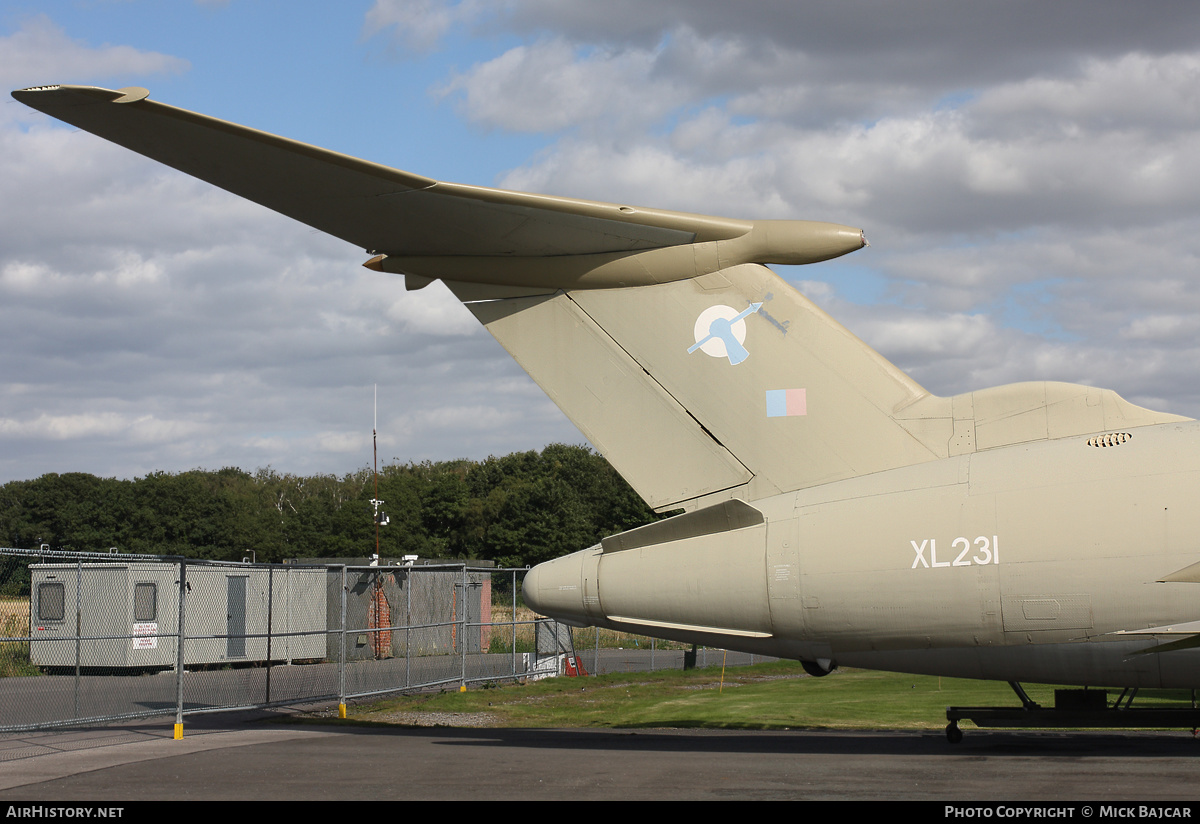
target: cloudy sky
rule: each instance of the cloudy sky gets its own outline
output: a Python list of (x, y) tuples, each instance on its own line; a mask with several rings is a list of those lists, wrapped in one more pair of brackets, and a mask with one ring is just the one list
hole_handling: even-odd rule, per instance
[[(873, 246), (837, 261), (779, 271), (863, 338), (939, 395), (1036, 378), (1111, 387), (1138, 404), (1200, 417), (1200, 8), (1192, 2), (930, 0), (730, 3), (725, 0), (572, 0), (312, 2), (0, 2), (0, 75), (7, 89), (54, 83), (148, 87), (155, 99), (440, 179), (736, 217), (828, 220), (864, 227)], [(407, 294), (399, 278), (362, 269), (363, 252), (5, 100), (0, 122), (0, 482), (72, 470), (119, 477), (225, 466), (339, 474), (371, 463), (372, 385), (378, 384), (381, 459), (401, 461), (485, 456), (583, 438), (439, 284)]]

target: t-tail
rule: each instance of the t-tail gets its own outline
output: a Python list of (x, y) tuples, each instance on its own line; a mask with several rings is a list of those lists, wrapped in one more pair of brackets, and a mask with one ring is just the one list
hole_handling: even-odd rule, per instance
[[(766, 268), (765, 264), (807, 264), (841, 256), (867, 245), (861, 230), (832, 223), (794, 220), (741, 220), (446, 183), (155, 102), (146, 90), (53, 85), (15, 91), (16, 100), (361, 247), (372, 254), (367, 267), (404, 276), (410, 289), (442, 279), (651, 506), (661, 511), (699, 508), (730, 499), (753, 501), (784, 492), (985, 448), (985, 444), (1042, 438), (1128, 420), (1130, 407), (1110, 392), (1060, 384), (1021, 385), (942, 399), (930, 394)], [(1052, 415), (1055, 406), (1084, 410), (1066, 417)]]
[(937, 454), (892, 419), (896, 411), (927, 393), (761, 265), (815, 263), (864, 247), (861, 230), (824, 222), (731, 219), (443, 183), (155, 102), (146, 90), (44, 85), (13, 92), (18, 101), (374, 252), (368, 267), (405, 276), (410, 289), (443, 280), (646, 500), (658, 510), (689, 508), (733, 497), (751, 500), (795, 488), (931, 458)]

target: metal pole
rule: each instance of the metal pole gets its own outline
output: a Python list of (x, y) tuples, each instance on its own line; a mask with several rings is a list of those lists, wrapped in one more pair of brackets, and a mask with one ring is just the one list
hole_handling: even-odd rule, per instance
[(511, 674), (515, 676), (517, 673), (517, 634), (516, 613), (517, 607), (516, 576), (516, 572), (514, 569), (511, 574), (511, 601), (512, 605), (511, 620), (511, 645), (512, 659)]
[(655, 662), (656, 642), (656, 638), (651, 638), (651, 654), (650, 663), (651, 671), (655, 671)]
[(81, 661), (81, 601), (82, 579), (82, 560), (77, 558), (76, 603), (75, 662), (74, 685), (74, 718), (80, 718)]
[(338, 672), (339, 718), (346, 718), (346, 693), (345, 674), (346, 654), (347, 592), (347, 567), (342, 564), (340, 580), (341, 602), (340, 606), (341, 614), (340, 649), (338, 659)]
[(405, 651), (405, 687), (411, 686), (411, 658), (412, 654), (411, 649), (411, 610), (412, 588), (414, 579), (413, 574), (413, 570), (411, 566), (406, 574), (406, 628)]
[(467, 644), (466, 633), (467, 623), (466, 618), (468, 609), (467, 604), (468, 600), (467, 587), (467, 568), (465, 562), (462, 567), (462, 583), (460, 589), (461, 606), (459, 611), (460, 617), (459, 645), (461, 666), (460, 683), (460, 690), (465, 691), (466, 652)]
[(271, 699), (272, 644), (273, 592), (273, 566), (268, 566), (268, 601), (266, 659), (266, 670), (265, 701), (269, 704)]
[(593, 665), (593, 675), (599, 675), (599, 627), (595, 627), (595, 634), (594, 658)]
[(187, 590), (186, 573), (186, 561), (181, 559), (179, 563), (179, 585), (177, 619), (176, 684), (176, 713), (174, 729), (174, 739), (178, 740), (183, 738), (183, 689), (185, 628), (185, 595)]

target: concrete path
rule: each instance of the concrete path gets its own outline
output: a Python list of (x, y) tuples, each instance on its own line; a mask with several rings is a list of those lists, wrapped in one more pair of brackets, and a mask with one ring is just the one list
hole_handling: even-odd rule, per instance
[(1189, 733), (1039, 733), (970, 731), (961, 745), (948, 745), (943, 733), (537, 730), (424, 728), (350, 728), (284, 724), (280, 714), (259, 713), (194, 720), (182, 741), (171, 740), (171, 725), (160, 722), (111, 729), (11, 735), (0, 738), (0, 799), (50, 802), (208, 799), (281, 800), (445, 799), (580, 800), (768, 799), (992, 801), (1188, 801), (1200, 797), (1196, 777), (1200, 745)]

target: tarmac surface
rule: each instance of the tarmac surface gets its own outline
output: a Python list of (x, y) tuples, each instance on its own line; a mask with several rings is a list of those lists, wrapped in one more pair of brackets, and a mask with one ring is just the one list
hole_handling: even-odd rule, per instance
[(1079, 801), (1188, 802), (1200, 798), (1200, 785), (1196, 780), (1200, 743), (1188, 732), (1039, 732), (967, 730), (963, 743), (951, 746), (940, 732), (748, 732), (744, 731), (449, 728), (358, 728), (290, 723), (286, 710), (190, 717), (183, 740), (172, 740), (172, 725), (163, 719), (111, 727), (0, 735), (0, 800), (32, 802), (175, 800), (471, 800), (617, 800), (735, 799), (766, 800)]

